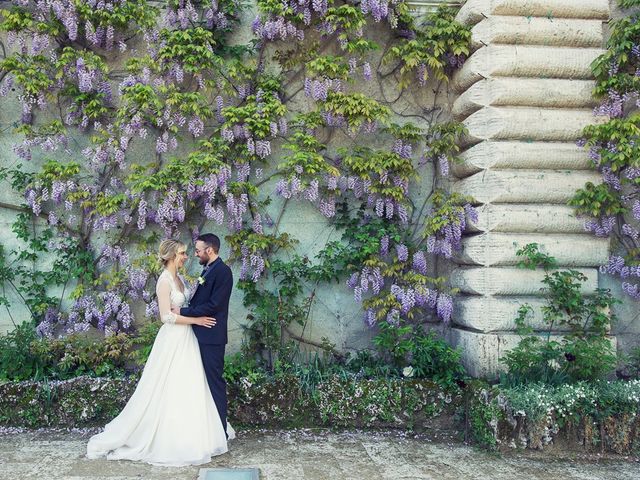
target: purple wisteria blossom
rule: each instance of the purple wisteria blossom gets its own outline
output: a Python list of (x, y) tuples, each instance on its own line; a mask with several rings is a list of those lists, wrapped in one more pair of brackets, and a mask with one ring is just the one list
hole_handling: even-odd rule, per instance
[(440, 155), (438, 158), (438, 165), (442, 176), (448, 176), (449, 174), (449, 162), (448, 158), (444, 155)]
[(145, 315), (147, 318), (154, 319), (158, 317), (159, 315), (159, 309), (158, 305), (157, 300), (152, 300), (152, 301), (146, 304), (145, 311)]
[(374, 310), (372, 309), (367, 309), (364, 314), (364, 322), (368, 327), (372, 327), (375, 326), (376, 320), (376, 315)]
[(400, 326), (400, 312), (396, 309), (391, 309), (387, 315), (386, 320), (388, 324), (396, 327)]
[(622, 282), (622, 288), (625, 293), (636, 300), (640, 300), (640, 285), (636, 283), (637, 284), (633, 284), (628, 282)]
[(406, 245), (402, 244), (398, 244), (397, 246), (396, 244), (396, 249), (398, 260), (398, 261), (403, 262), (407, 261), (408, 259), (408, 249)]
[(584, 226), (585, 230), (594, 234), (599, 237), (606, 237), (610, 235), (613, 231), (615, 227), (616, 221), (615, 217), (611, 216), (607, 216), (599, 219), (589, 219), (585, 221)]
[(640, 220), (640, 200), (635, 200), (632, 206), (632, 214), (633, 216), (636, 220)]
[(360, 7), (361, 11), (365, 14), (369, 14), (373, 17), (374, 21), (379, 22), (383, 19), (387, 17), (389, 13), (389, 0), (361, 0)]
[(390, 240), (388, 235), (384, 235), (380, 240), (380, 255), (384, 257), (384, 256), (388, 255), (389, 249), (389, 244)]
[(319, 210), (325, 217), (329, 218), (333, 218), (336, 212), (335, 207), (335, 200), (333, 197), (329, 197), (326, 199), (321, 199), (319, 203)]
[(104, 268), (108, 264), (118, 264), (123, 267), (128, 265), (130, 261), (128, 252), (118, 245), (109, 245), (107, 244), (102, 247), (102, 250), (99, 256), (100, 259), (98, 265), (99, 268)]
[(449, 323), (451, 319), (453, 311), (453, 300), (451, 296), (446, 294), (439, 294), (438, 296), (436, 309), (437, 311), (437, 315), (441, 318), (444, 323)]
[(363, 75), (366, 81), (367, 79), (367, 81), (371, 80), (372, 74), (371, 67), (369, 63), (367, 61), (363, 66)]
[(255, 18), (252, 24), (252, 29), (255, 35), (265, 40), (271, 41), (293, 39), (300, 41), (304, 40), (304, 30), (298, 28), (295, 24), (290, 21), (286, 20), (282, 17), (272, 16), (266, 19), (258, 17)]
[(145, 270), (137, 268), (129, 268), (128, 272), (129, 278), (129, 283), (131, 290), (131, 294), (132, 298), (137, 298), (145, 288), (149, 275)]
[(624, 108), (627, 102), (635, 96), (637, 99), (637, 95), (626, 93), (622, 95), (614, 90), (610, 90), (607, 99), (600, 105), (594, 109), (594, 115), (599, 116), (607, 116), (613, 118), (618, 118), (624, 116)]
[(425, 254), (423, 251), (416, 251), (413, 256), (413, 268), (419, 273), (423, 275), (427, 275), (427, 262)]
[(50, 307), (47, 310), (44, 317), (41, 322), (37, 325), (36, 330), (37, 335), (42, 338), (53, 338), (55, 331), (55, 326), (58, 322), (60, 317), (59, 312), (54, 308)]

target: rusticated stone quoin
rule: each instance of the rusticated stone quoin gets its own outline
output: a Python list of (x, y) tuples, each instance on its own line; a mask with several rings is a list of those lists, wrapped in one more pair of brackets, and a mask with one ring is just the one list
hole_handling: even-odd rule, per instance
[[(603, 52), (603, 21), (609, 18), (609, 0), (467, 0), (456, 19), (472, 27), (472, 54), (452, 82), (459, 95), (451, 113), (468, 128), (468, 133), (462, 141), (462, 162), (454, 166), (453, 171), (458, 179), (451, 188), (455, 191), (473, 197), (479, 212), (477, 221), (469, 223), (463, 242), (463, 250), (448, 268), (452, 285), (461, 291), (454, 313), (450, 341), (462, 349), (464, 362), (471, 375), (495, 377), (503, 367), (499, 359), (519, 342), (514, 319), (521, 304), (528, 303), (537, 308), (545, 302), (539, 295), (543, 273), (517, 269), (516, 250), (529, 243), (538, 243), (564, 267), (578, 268), (588, 279), (583, 288), (585, 294), (593, 293), (598, 286), (598, 266), (608, 259), (609, 242), (584, 233), (582, 221), (567, 204), (575, 191), (587, 182), (599, 183), (602, 178), (593, 170), (585, 152), (575, 144), (584, 127), (597, 121), (592, 112), (594, 106), (591, 62)], [(537, 329), (545, 328), (540, 311), (536, 308), (532, 326)]]

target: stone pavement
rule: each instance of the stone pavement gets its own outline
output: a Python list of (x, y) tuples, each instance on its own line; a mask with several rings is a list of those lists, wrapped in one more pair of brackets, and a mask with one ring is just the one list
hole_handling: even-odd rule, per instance
[[(242, 434), (230, 444), (230, 452), (215, 459), (208, 467), (258, 467), (261, 472), (261, 480), (321, 480), (328, 479), (353, 480), (402, 479), (483, 480), (579, 479), (584, 480), (607, 479), (640, 479), (640, 464), (637, 458), (591, 456), (572, 454), (559, 455), (546, 452), (516, 452), (501, 456), (481, 451), (461, 444), (437, 443), (400, 434), (382, 433), (337, 433), (304, 430), (291, 432), (255, 431)], [(164, 468), (126, 461), (88, 460), (83, 456), (88, 433), (27, 432), (0, 435), (0, 480), (141, 480), (196, 480), (200, 467)]]

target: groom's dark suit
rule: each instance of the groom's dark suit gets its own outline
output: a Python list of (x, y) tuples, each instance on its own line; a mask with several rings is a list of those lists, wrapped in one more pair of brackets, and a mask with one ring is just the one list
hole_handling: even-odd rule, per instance
[(227, 405), (226, 384), (223, 376), (225, 347), (227, 340), (227, 324), (229, 301), (233, 285), (233, 278), (231, 270), (221, 259), (218, 258), (203, 271), (202, 277), (205, 281), (199, 285), (190, 301), (189, 307), (182, 307), (179, 314), (189, 317), (209, 316), (216, 318), (216, 325), (210, 328), (197, 325), (193, 325), (193, 330), (199, 342), (201, 356), (208, 383), (223, 426), (226, 432)]

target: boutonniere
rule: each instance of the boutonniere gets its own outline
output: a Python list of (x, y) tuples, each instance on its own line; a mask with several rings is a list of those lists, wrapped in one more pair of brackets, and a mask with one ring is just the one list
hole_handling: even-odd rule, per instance
[(197, 280), (199, 284), (200, 285), (204, 285), (205, 281), (205, 278), (203, 276), (199, 276), (197, 279)]

